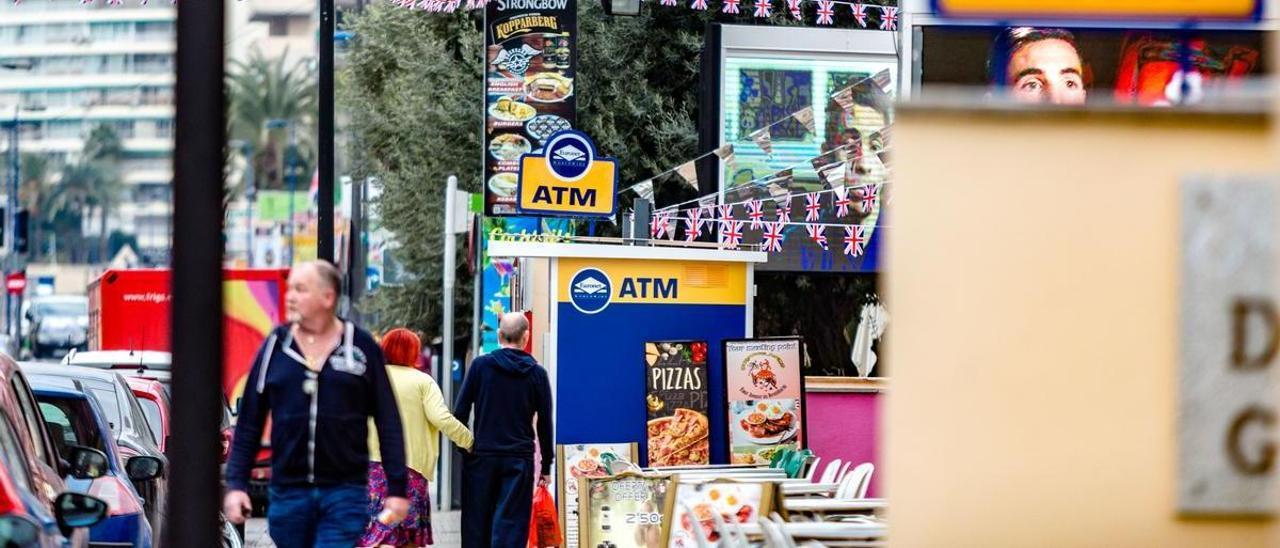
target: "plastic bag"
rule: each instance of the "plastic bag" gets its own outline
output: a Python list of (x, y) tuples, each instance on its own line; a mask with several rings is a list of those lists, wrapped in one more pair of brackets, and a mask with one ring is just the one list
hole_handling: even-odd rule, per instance
[(558, 521), (557, 510), (553, 496), (545, 486), (538, 486), (535, 490), (531, 515), (527, 548), (541, 548), (558, 547), (563, 543)]

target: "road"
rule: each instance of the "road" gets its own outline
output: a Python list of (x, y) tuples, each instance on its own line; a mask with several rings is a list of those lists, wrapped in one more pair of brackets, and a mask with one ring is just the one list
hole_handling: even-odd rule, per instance
[[(445, 548), (457, 548), (461, 547), (460, 534), (460, 512), (433, 512), (432, 517), (433, 531), (435, 542), (434, 546)], [(275, 548), (267, 532), (266, 519), (261, 518), (250, 519), (246, 527), (246, 548)]]

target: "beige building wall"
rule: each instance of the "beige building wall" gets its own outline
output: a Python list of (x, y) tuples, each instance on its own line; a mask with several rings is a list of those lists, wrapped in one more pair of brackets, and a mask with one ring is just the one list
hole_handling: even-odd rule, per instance
[(1240, 547), (1280, 545), (1276, 526), (1264, 521), (1179, 519), (1176, 514), (1179, 224), (1179, 179), (1190, 173), (1260, 173), (1277, 167), (1264, 116), (1214, 116), (1153, 110), (1139, 113), (957, 112), (905, 106), (894, 129), (896, 174), (887, 294), (895, 314), (889, 341), (895, 372), (885, 420), (887, 491), (891, 500), (892, 546), (1029, 546)]

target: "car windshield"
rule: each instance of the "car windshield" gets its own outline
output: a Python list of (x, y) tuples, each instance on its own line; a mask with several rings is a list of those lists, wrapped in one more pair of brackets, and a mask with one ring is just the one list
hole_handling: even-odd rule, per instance
[(144, 413), (152, 436), (156, 443), (160, 444), (163, 436), (162, 431), (163, 426), (162, 419), (161, 410), (158, 402), (147, 398), (137, 398)]
[(89, 401), (84, 399), (75, 399), (38, 396), (41, 411), (54, 443), (63, 457), (68, 457), (67, 446), (76, 445), (97, 449), (106, 453), (108, 449), (105, 441), (99, 433)]
[(84, 381), (85, 386), (89, 388), (97, 399), (109, 424), (112, 431), (118, 434), (121, 430), (122, 426), (121, 419), (121, 412), (116, 394), (110, 384), (91, 381)]
[(47, 303), (39, 303), (34, 306), (36, 313), (41, 316), (80, 316), (87, 315), (87, 305), (83, 303), (63, 302), (51, 302)]

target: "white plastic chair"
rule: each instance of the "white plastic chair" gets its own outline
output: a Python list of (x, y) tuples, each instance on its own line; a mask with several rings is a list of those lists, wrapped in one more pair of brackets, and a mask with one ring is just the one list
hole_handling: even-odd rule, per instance
[(691, 527), (696, 544), (700, 548), (710, 548), (709, 542), (701, 526), (700, 522), (696, 519), (696, 515), (687, 502), (681, 502), (681, 506), (688, 515), (693, 526)]
[(837, 476), (837, 484), (847, 474), (849, 470), (852, 466), (852, 460), (843, 464)]
[(805, 475), (805, 479), (812, 483), (820, 462), (822, 458), (814, 456), (808, 464), (809, 467)]
[(857, 482), (855, 487), (849, 498), (860, 499), (866, 498), (866, 494), (870, 485), (872, 475), (874, 471), (874, 465), (871, 463), (863, 463), (855, 468), (851, 474), (857, 478)]
[(819, 482), (820, 483), (834, 483), (838, 480), (837, 475), (842, 463), (841, 459), (834, 459), (828, 464), (823, 473)]
[(796, 542), (790, 533), (786, 530), (786, 521), (776, 512), (772, 512), (769, 518), (761, 518), (760, 522), (769, 521), (773, 521), (781, 539), (784, 543), (784, 548), (797, 548)]
[(792, 548), (784, 533), (779, 526), (770, 520), (762, 517), (758, 522), (765, 540), (764, 545), (769, 548)]
[(832, 499), (843, 500), (851, 499), (856, 492), (859, 479), (856, 472), (847, 474), (843, 477), (832, 494)]
[(749, 543), (747, 537), (737, 526), (736, 522), (731, 522), (731, 524), (727, 524), (719, 512), (712, 512), (713, 519), (715, 530), (719, 535), (719, 546), (726, 548), (749, 548)]

